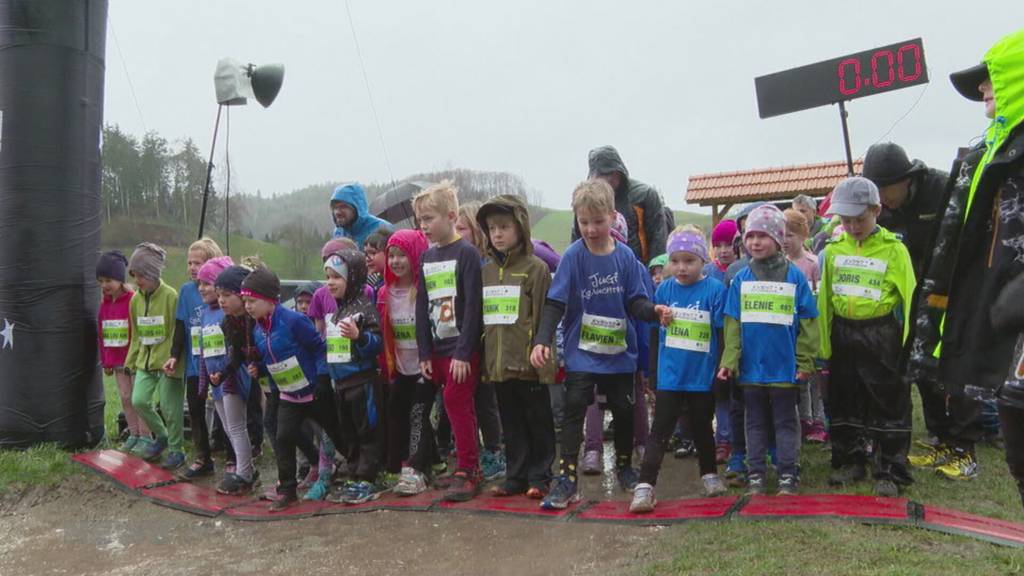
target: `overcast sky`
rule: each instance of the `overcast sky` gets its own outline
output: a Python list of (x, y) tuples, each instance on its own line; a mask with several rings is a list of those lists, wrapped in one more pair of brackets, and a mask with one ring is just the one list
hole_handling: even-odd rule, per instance
[(281, 62), (287, 66), (279, 99), (266, 111), (256, 103), (232, 109), (231, 146), (232, 186), (269, 195), (328, 180), (386, 181), (413, 173), (456, 167), (517, 173), (553, 207), (567, 207), (572, 188), (587, 174), (586, 151), (603, 143), (617, 146), (633, 176), (660, 188), (670, 206), (683, 210), (688, 175), (843, 159), (838, 109), (829, 106), (765, 120), (758, 117), (753, 78), (760, 75), (922, 36), (932, 83), (854, 101), (848, 105), (854, 154), (859, 157), (920, 99), (919, 105), (886, 136), (929, 164), (946, 170), (957, 149), (986, 128), (981, 105), (959, 98), (948, 82), (949, 72), (977, 63), (991, 43), (1022, 25), (1020, 0), (988, 1), (982, 10), (957, 1), (645, 2), (518, 0), (514, 2), (350, 0), (349, 4), (391, 164), (389, 173), (359, 63), (344, 1), (194, 0), (111, 0), (106, 62), (105, 120), (137, 135), (152, 129), (171, 140), (191, 136), (207, 154), (216, 111), (212, 77), (217, 59), (228, 56), (252, 63)]

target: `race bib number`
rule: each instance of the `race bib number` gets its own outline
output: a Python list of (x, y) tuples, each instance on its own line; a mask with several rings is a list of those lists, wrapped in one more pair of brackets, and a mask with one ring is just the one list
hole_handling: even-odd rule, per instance
[(298, 391), (309, 386), (309, 384), (298, 362), (296, 357), (293, 356), (283, 361), (266, 366), (278, 388), (281, 392), (290, 393)]
[(611, 318), (584, 313), (582, 318), (579, 348), (592, 353), (612, 355), (627, 351), (627, 344), (626, 340), (627, 332), (625, 319)]
[(483, 313), (484, 325), (508, 325), (515, 324), (519, 317), (519, 310), (521, 287), (517, 286), (491, 286), (483, 288)]
[(457, 293), (456, 282), (456, 260), (449, 261), (424, 263), (423, 267), (424, 281), (429, 300), (435, 300), (455, 297)]
[(190, 329), (191, 352), (193, 356), (198, 356), (200, 353), (200, 347), (203, 329), (199, 326), (192, 326)]
[(399, 318), (391, 317), (392, 329), (396, 342), (396, 347), (400, 349), (417, 349), (415, 329), (415, 317)]
[(796, 284), (781, 282), (749, 281), (741, 284), (741, 323), (758, 323), (791, 326), (794, 321)]
[(887, 262), (878, 259), (855, 256), (840, 255), (835, 258), (836, 273), (833, 282), (833, 290), (836, 294), (851, 297), (863, 298), (874, 301), (881, 300), (883, 282), (887, 268)]
[(327, 360), (330, 363), (346, 363), (351, 362), (351, 340), (341, 335), (341, 324), (329, 323), (326, 330)]
[(672, 308), (673, 319), (667, 330), (665, 343), (666, 347), (703, 353), (710, 352), (711, 337), (712, 333), (710, 312), (703, 310), (676, 308)]
[(153, 316), (149, 317), (143, 316), (137, 318), (137, 328), (140, 341), (143, 345), (150, 346), (158, 345), (166, 339), (166, 329), (163, 316)]
[(226, 350), (225, 337), (221, 328), (219, 325), (211, 325), (202, 328), (202, 337), (201, 344), (202, 354), (204, 358), (208, 358), (226, 355)]
[(104, 346), (110, 348), (117, 348), (129, 346), (129, 321), (125, 319), (121, 320), (104, 320), (102, 323), (102, 335)]

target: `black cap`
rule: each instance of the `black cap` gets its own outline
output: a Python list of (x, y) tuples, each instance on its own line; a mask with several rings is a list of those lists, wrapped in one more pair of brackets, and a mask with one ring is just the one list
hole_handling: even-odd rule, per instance
[(950, 74), (950, 79), (955, 89), (964, 97), (970, 100), (980, 102), (984, 100), (983, 96), (978, 87), (982, 82), (989, 78), (989, 73), (986, 63), (982, 63)]
[(243, 280), (250, 274), (251, 270), (242, 266), (234, 265), (223, 270), (217, 277), (214, 284), (216, 288), (227, 290), (237, 294), (241, 292)]
[(280, 282), (277, 275), (265, 268), (257, 268), (248, 275), (243, 281), (241, 285), (242, 293), (249, 292), (267, 299), (275, 301), (280, 301)]
[(903, 148), (892, 142), (873, 144), (865, 155), (863, 166), (863, 176), (873, 182), (876, 186), (881, 187), (893, 184), (911, 176), (915, 173), (925, 169), (925, 165), (918, 160), (911, 162)]

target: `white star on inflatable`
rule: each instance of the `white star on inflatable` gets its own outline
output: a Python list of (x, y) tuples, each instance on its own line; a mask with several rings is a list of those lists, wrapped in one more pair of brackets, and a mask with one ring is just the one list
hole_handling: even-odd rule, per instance
[(3, 344), (2, 349), (11, 348), (13, 351), (13, 333), (14, 325), (9, 320), (5, 318), (4, 321), (4, 329), (0, 333), (3, 338)]

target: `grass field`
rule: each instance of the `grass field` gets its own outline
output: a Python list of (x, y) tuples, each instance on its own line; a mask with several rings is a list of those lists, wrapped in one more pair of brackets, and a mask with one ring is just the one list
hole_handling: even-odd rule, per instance
[[(573, 222), (573, 215), (571, 210), (553, 210), (547, 214), (539, 221), (533, 224), (531, 228), (531, 234), (535, 238), (543, 240), (552, 246), (559, 254), (563, 253), (570, 243), (570, 239)], [(682, 211), (675, 211), (676, 225), (691, 224), (697, 224), (710, 234), (711, 216)]]

